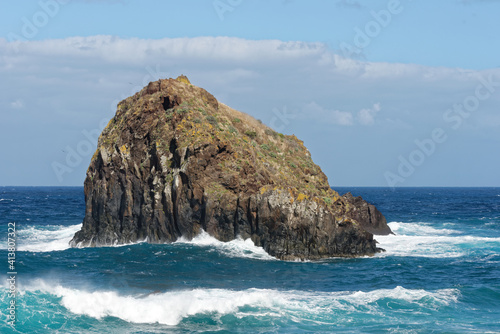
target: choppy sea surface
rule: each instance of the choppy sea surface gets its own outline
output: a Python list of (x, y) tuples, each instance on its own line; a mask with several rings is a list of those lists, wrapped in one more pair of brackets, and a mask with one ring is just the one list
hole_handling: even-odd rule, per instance
[[(0, 274), (3, 278), (0, 296), (0, 333), (308, 333), (500, 333), (500, 188), (336, 188), (341, 194), (350, 191), (376, 205), (383, 212), (396, 235), (375, 237), (385, 251), (375, 256), (353, 259), (334, 258), (317, 262), (283, 262), (271, 257), (249, 240), (237, 240), (224, 244), (203, 233), (192, 241), (181, 240), (172, 244), (154, 245), (143, 243), (113, 247), (74, 249), (68, 247), (69, 239), (80, 229), (85, 210), (83, 188), (0, 187)], [(16, 323), (9, 324), (10, 304), (13, 298), (9, 292), (8, 223), (15, 223), (17, 248), (15, 261)]]

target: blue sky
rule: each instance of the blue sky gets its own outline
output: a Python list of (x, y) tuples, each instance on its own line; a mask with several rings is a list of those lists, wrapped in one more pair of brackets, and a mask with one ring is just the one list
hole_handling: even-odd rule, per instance
[(41, 0), (37, 1), (0, 1), (0, 150), (0, 185), (82, 185), (87, 167), (96, 145), (97, 134), (113, 115), (118, 101), (132, 94), (152, 80), (186, 74), (194, 84), (205, 88), (226, 104), (250, 114), (284, 133), (295, 134), (303, 140), (334, 186), (500, 186), (500, 20), (500, 0), (448, 0), (438, 1), (397, 0), (377, 1), (333, 0), (301, 1), (297, 0), (253, 1), (248, 0), (170, 1)]

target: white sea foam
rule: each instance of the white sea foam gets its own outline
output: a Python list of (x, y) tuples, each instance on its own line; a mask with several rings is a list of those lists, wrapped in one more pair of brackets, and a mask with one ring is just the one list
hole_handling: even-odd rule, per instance
[(421, 289), (406, 289), (398, 285), (396, 288), (390, 289), (381, 289), (368, 292), (361, 292), (361, 291), (339, 297), (338, 299), (348, 301), (354, 304), (361, 305), (367, 305), (383, 299), (387, 299), (400, 300), (412, 303), (416, 303), (422, 306), (430, 306), (426, 303), (430, 298), (434, 304), (448, 305), (452, 302), (458, 302), (459, 292), (457, 289), (443, 289), (431, 292)]
[(411, 235), (426, 236), (447, 235), (456, 234), (460, 234), (460, 232), (452, 229), (436, 228), (429, 225), (431, 224), (421, 222), (419, 223), (412, 223), (394, 222), (390, 222), (389, 225), (392, 231), (397, 234)]
[[(79, 225), (63, 226), (56, 226), (52, 225), (48, 226), (30, 226), (23, 228), (19, 228), (17, 231), (17, 250), (21, 251), (42, 252), (61, 251), (69, 248), (69, 242), (73, 237), (75, 233), (81, 229), (82, 225), (78, 224)], [(6, 249), (6, 244), (4, 241), (0, 246), (0, 248)]]
[(114, 291), (99, 291), (89, 292), (38, 281), (29, 288), (22, 289), (21, 296), (27, 291), (39, 291), (61, 297), (60, 303), (72, 313), (99, 319), (110, 316), (134, 323), (157, 323), (169, 325), (177, 325), (185, 318), (198, 315), (209, 315), (216, 318), (226, 314), (232, 314), (239, 318), (247, 316), (259, 317), (264, 316), (303, 318), (319, 317), (324, 318), (341, 311), (370, 313), (377, 314), (383, 311), (384, 306), (378, 304), (379, 300), (385, 302), (407, 303), (427, 309), (434, 309), (457, 301), (460, 293), (455, 289), (445, 289), (433, 291), (405, 289), (399, 286), (393, 289), (383, 289), (366, 292), (357, 291), (325, 292), (283, 291), (271, 289), (251, 289), (239, 291), (223, 289), (202, 289), (171, 291), (143, 296), (121, 295)]
[(392, 222), (388, 224), (396, 235), (380, 236), (375, 237), (378, 242), (380, 247), (385, 249), (386, 253), (381, 253), (377, 256), (408, 256), (437, 258), (458, 257), (466, 255), (468, 246), (472, 246), (477, 247), (486, 243), (500, 243), (500, 238), (478, 237), (474, 236), (462, 235), (458, 232), (454, 230), (434, 228), (424, 223), (410, 223)]
[(238, 238), (228, 242), (223, 242), (218, 240), (211, 236), (207, 232), (203, 231), (200, 234), (191, 240), (188, 240), (182, 237), (174, 243), (181, 244), (188, 244), (205, 247), (209, 247), (220, 253), (230, 257), (238, 257), (259, 259), (272, 260), (277, 260), (270, 255), (261, 247), (256, 246), (251, 239), (246, 239)]
[[(204, 247), (208, 248), (208, 251), (213, 251), (218, 252), (226, 256), (231, 257), (248, 258), (268, 260), (275, 260), (277, 259), (271, 256), (261, 247), (256, 247), (251, 239), (243, 239), (239, 237), (238, 238), (228, 242), (223, 242), (218, 240), (211, 236), (207, 232), (203, 231), (194, 238), (190, 240), (183, 237), (180, 238), (172, 244), (178, 244), (193, 245), (199, 247)], [(147, 237), (146, 239), (139, 241), (123, 244), (117, 244), (102, 246), (100, 247), (121, 247), (134, 245), (148, 242)], [(80, 243), (76, 246), (83, 249), (85, 246)], [(160, 252), (156, 255), (164, 254)]]

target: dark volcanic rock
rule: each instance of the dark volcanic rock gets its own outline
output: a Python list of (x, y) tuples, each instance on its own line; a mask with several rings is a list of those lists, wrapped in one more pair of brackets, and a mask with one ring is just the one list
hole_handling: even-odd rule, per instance
[(296, 137), (279, 134), (247, 115), (232, 109), (219, 102), (205, 90), (190, 84), (186, 77), (152, 82), (140, 92), (119, 103), (117, 112), (99, 138), (97, 150), (88, 169), (85, 184), (86, 213), (81, 231), (77, 232), (71, 242), (72, 246), (96, 246), (127, 243), (143, 240), (153, 243), (173, 242), (182, 236), (192, 238), (203, 230), (221, 241), (229, 241), (239, 236), (252, 239), (257, 246), (262, 246), (268, 253), (281, 259), (317, 259), (326, 257), (371, 255), (378, 251), (373, 235), (391, 233), (384, 217), (375, 207), (349, 194), (342, 197), (330, 188), (326, 177), (319, 167), (312, 162), (309, 152)]
[(360, 197), (354, 197), (350, 192), (342, 196), (344, 200), (353, 205), (353, 209), (348, 214), (351, 218), (359, 222), (363, 229), (373, 234), (378, 235), (386, 235), (393, 234), (387, 223), (385, 218), (376, 207), (370, 204), (365, 201)]

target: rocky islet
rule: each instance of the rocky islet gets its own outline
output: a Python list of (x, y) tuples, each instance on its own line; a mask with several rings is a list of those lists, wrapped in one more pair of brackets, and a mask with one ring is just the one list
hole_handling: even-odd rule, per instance
[(348, 194), (341, 196), (330, 187), (326, 176), (312, 160), (309, 151), (297, 137), (278, 133), (250, 116), (226, 106), (205, 90), (191, 84), (184, 75), (174, 79), (168, 79), (152, 82), (139, 92), (119, 103), (116, 114), (101, 134), (84, 183), (86, 210), (82, 228), (71, 241), (71, 246), (101, 246), (128, 243), (145, 240), (152, 243), (172, 242), (182, 236), (192, 238), (204, 230), (218, 240), (229, 241), (238, 237), (251, 239), (257, 246), (261, 246), (270, 254), (283, 260), (314, 259), (338, 256), (345, 257), (372, 255), (379, 251), (372, 235), (391, 233), (384, 217), (375, 207), (362, 199)]

